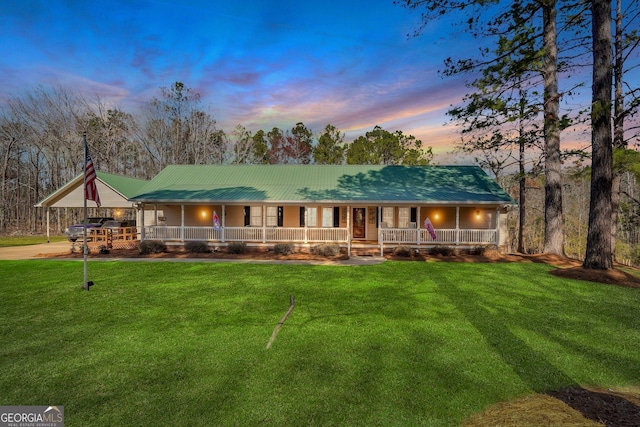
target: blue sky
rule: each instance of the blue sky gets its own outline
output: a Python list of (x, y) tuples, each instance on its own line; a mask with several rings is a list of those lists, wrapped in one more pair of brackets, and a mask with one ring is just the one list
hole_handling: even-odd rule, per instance
[(239, 123), (253, 131), (275, 127), (289, 129), (301, 121), (318, 134), (329, 123), (347, 133), (347, 140), (365, 133), (376, 125), (414, 135), (437, 151), (451, 149), (453, 142), (459, 138), (453, 126), (443, 126), (448, 120), (445, 114), (450, 105), (460, 103), (466, 90), (461, 79), (444, 78), (437, 74), (447, 56), (465, 57), (475, 52), (477, 43), (454, 37), (451, 25), (445, 21), (430, 25), (419, 38), (407, 37), (419, 24), (419, 13), (394, 5), (392, 0), (288, 1), (259, 0), (159, 1), (132, 0), (118, 1), (69, 0), (65, 1), (5, 0), (0, 20), (0, 97), (39, 85), (61, 84), (79, 90), (89, 97), (98, 94), (111, 104), (131, 112), (160, 93), (158, 89), (179, 81), (202, 95), (203, 105), (228, 133)]
[[(407, 37), (419, 23), (419, 13), (393, 5), (392, 0), (318, 1), (309, 2), (244, 0), (228, 1), (60, 1), (8, 0), (0, 17), (0, 77), (4, 95), (39, 85), (61, 84), (78, 89), (88, 96), (98, 94), (115, 105), (132, 112), (141, 104), (160, 94), (158, 89), (179, 81), (201, 94), (203, 103), (227, 132), (239, 123), (253, 131), (278, 127), (289, 129), (301, 121), (318, 134), (326, 124), (333, 124), (353, 138), (379, 125), (389, 130), (400, 129), (421, 139), (427, 145), (444, 146), (455, 137), (455, 129), (443, 127), (446, 109), (461, 99), (465, 87), (458, 81), (441, 78), (437, 73), (452, 46), (444, 24), (433, 26), (420, 38)], [(460, 45), (456, 45), (456, 53), (461, 53)]]

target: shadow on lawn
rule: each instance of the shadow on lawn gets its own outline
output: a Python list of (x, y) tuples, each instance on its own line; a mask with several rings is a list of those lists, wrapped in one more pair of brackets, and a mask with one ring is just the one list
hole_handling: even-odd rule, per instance
[(440, 289), (473, 326), (481, 333), (488, 343), (500, 357), (532, 390), (556, 398), (582, 414), (585, 418), (602, 423), (609, 427), (638, 426), (640, 421), (640, 407), (623, 397), (610, 393), (588, 390), (580, 386), (571, 378), (547, 361), (544, 355), (534, 349), (511, 332), (503, 323), (496, 321), (492, 313), (481, 305), (477, 294), (466, 291), (456, 286), (439, 287)]
[(557, 369), (545, 359), (544, 355), (532, 348), (514, 334), (502, 323), (496, 320), (492, 313), (477, 303), (478, 295), (465, 295), (469, 293), (455, 286), (439, 287), (442, 293), (446, 296), (475, 328), (480, 332), (487, 342), (507, 365), (521, 378), (524, 383), (537, 392), (543, 392), (552, 389), (558, 389), (569, 386), (576, 386), (575, 381)]

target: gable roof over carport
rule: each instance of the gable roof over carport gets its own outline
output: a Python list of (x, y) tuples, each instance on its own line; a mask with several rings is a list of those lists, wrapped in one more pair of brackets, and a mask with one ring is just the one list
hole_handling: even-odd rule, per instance
[[(132, 208), (132, 202), (128, 200), (137, 194), (140, 190), (149, 181), (101, 172), (97, 172), (96, 184), (101, 201), (101, 208)], [(84, 190), (83, 192), (84, 179), (83, 174), (80, 174), (34, 206), (39, 207), (52, 207), (75, 208), (84, 206)], [(89, 200), (88, 207), (94, 207), (95, 203)]]

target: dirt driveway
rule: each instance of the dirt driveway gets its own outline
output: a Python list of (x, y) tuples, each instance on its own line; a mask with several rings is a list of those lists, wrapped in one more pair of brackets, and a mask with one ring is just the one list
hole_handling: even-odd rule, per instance
[(45, 255), (67, 252), (70, 251), (71, 243), (67, 241), (63, 241), (61, 242), (57, 242), (23, 246), (4, 247), (0, 249), (0, 260), (7, 260), (40, 259)]

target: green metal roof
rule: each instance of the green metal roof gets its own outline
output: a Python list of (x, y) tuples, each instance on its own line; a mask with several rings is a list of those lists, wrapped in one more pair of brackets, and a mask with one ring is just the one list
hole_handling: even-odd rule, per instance
[(385, 166), (291, 165), (173, 165), (167, 167), (141, 189), (132, 201), (151, 203), (244, 203), (257, 202), (280, 203), (340, 203), (351, 202), (436, 203), (511, 204), (516, 202), (477, 166)]
[(97, 171), (96, 173), (98, 178), (104, 183), (127, 198), (130, 198), (138, 194), (144, 185), (150, 181), (106, 173)]

